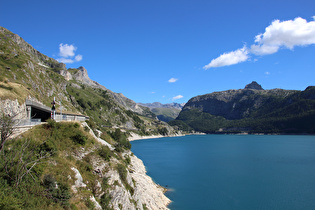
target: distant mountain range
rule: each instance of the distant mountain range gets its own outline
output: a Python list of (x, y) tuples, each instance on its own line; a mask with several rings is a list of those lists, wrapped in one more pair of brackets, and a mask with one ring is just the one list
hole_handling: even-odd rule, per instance
[(182, 109), (184, 107), (185, 103), (179, 104), (180, 103), (176, 103), (162, 104), (158, 102), (153, 102), (155, 103), (149, 103), (143, 104), (145, 103), (139, 103), (140, 106), (147, 107), (156, 115), (159, 120), (163, 121), (168, 122), (175, 119), (178, 115)]
[(182, 129), (199, 131), (207, 133), (299, 133), (315, 133), (315, 86), (310, 86), (303, 91), (278, 89), (265, 90), (256, 82), (251, 82), (244, 89), (221, 91), (194, 97), (186, 103), (176, 120), (170, 122), (171, 125), (175, 125)]

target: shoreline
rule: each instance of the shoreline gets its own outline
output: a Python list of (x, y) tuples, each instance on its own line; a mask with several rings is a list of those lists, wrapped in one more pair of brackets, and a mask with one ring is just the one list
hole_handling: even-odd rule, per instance
[(131, 133), (130, 135), (132, 135), (128, 137), (128, 139), (130, 142), (133, 141), (140, 140), (151, 139), (160, 138), (169, 137), (173, 137), (186, 136), (186, 134), (181, 134), (171, 135), (165, 136), (161, 135), (157, 135), (143, 136), (139, 135), (135, 133)]

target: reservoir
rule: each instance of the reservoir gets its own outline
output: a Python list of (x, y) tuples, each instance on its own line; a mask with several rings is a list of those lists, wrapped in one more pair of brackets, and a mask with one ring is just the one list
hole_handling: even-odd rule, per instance
[(168, 208), (176, 210), (205, 209), (221, 210), (226, 209), (240, 209), (244, 210), (261, 209), (315, 209), (315, 136), (279, 135), (189, 135), (191, 136), (160, 138), (156, 139), (138, 140), (132, 142), (132, 152), (144, 162), (148, 175), (152, 177), (154, 181), (162, 186), (166, 186), (169, 190), (166, 194), (172, 201)]

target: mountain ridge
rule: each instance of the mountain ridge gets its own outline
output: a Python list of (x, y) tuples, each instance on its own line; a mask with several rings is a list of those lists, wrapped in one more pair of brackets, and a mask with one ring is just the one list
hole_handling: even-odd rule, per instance
[[(264, 90), (258, 83), (254, 82), (246, 85), (244, 89), (234, 89), (206, 94), (194, 97), (189, 100), (183, 108), (176, 120), (169, 124), (176, 125), (184, 127), (188, 125), (192, 129), (208, 133), (252, 132), (271, 133), (315, 133), (314, 127), (315, 121), (309, 116), (315, 116), (315, 86), (308, 86), (304, 91), (277, 89)], [(305, 126), (304, 128), (291, 121), (299, 122)]]

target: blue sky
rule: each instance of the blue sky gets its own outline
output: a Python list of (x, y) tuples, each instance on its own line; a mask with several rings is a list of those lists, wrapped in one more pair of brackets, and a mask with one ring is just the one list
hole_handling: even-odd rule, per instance
[(158, 101), (163, 103), (186, 102), (193, 96), (230, 89), (240, 89), (252, 81), (256, 81), (266, 89), (278, 88), (304, 90), (307, 86), (315, 85), (315, 0), (271, 0), (259, 1), (245, 0), (241, 1), (233, 0), (212, 1), (208, 0), (155, 0), (105, 0), (93, 1), (70, 0), (38, 1), (11, 0), (1, 2), (0, 11), (0, 25), (19, 35), (40, 52), (66, 63), (68, 68), (82, 66), (86, 68), (91, 79), (96, 81), (115, 92), (123, 93), (127, 97), (137, 102), (145, 103)]

